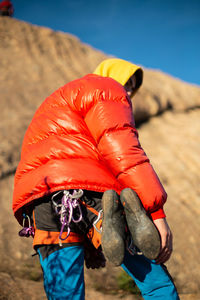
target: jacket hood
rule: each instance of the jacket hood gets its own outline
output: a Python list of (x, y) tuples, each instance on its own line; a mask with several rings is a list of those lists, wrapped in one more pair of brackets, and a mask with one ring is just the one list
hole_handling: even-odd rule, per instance
[(136, 86), (135, 93), (141, 85), (143, 80), (143, 73), (142, 69), (138, 66), (131, 63), (127, 61), (120, 59), (112, 58), (114, 59), (107, 59), (100, 63), (97, 67), (93, 73), (104, 77), (111, 77), (124, 86), (130, 77), (134, 74), (135, 74), (136, 78)]

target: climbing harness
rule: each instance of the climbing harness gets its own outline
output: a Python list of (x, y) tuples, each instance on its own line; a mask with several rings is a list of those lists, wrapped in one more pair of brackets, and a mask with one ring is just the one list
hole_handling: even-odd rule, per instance
[[(20, 233), (18, 233), (20, 237), (30, 237), (30, 236), (34, 237), (34, 233), (35, 234), (33, 226), (31, 226), (31, 224), (30, 217), (28, 215), (24, 214), (23, 215), (23, 229), (18, 232)], [(28, 223), (28, 227), (25, 227), (25, 223), (27, 219)]]
[[(73, 190), (72, 194), (69, 190), (60, 191), (52, 196), (51, 199), (54, 209), (57, 215), (61, 216), (60, 217), (61, 228), (59, 236), (59, 245), (62, 246), (62, 241), (67, 239), (70, 233), (70, 224), (72, 220), (75, 224), (81, 221), (83, 216), (82, 217), (82, 212), (81, 207), (79, 201), (83, 194), (83, 190), (79, 189), (80, 190)], [(67, 226), (67, 236), (64, 238), (62, 238), (63, 231), (65, 226)], [(74, 214), (75, 210), (77, 211), (78, 208), (79, 215), (77, 219), (75, 219)], [(62, 194), (62, 198), (57, 200), (56, 201), (55, 197), (60, 194)]]
[[(88, 205), (83, 201), (80, 200), (83, 195), (83, 190), (79, 189), (78, 190), (68, 191), (69, 190), (60, 191), (53, 195), (51, 199), (56, 214), (60, 216), (61, 229), (59, 236), (59, 245), (62, 246), (62, 241), (67, 239), (71, 231), (70, 226), (71, 222), (78, 223), (83, 219), (83, 216), (81, 208), (81, 204), (87, 207), (93, 213), (97, 216), (93, 224), (94, 229), (100, 234), (102, 233), (102, 229), (101, 225), (97, 227), (98, 223), (102, 219), (103, 215), (103, 210), (97, 211), (93, 208)], [(30, 236), (34, 237), (35, 231), (33, 226), (31, 226), (31, 221), (29, 215), (23, 213), (23, 228), (18, 233), (20, 237), (30, 237)], [(126, 247), (128, 251), (131, 255), (141, 255), (142, 253), (133, 243), (132, 237), (128, 234), (126, 241)], [(67, 234), (65, 238), (62, 237), (65, 225), (67, 228)], [(62, 197), (56, 197), (61, 193)], [(27, 221), (29, 226), (25, 226)], [(75, 219), (75, 212), (77, 217)], [(90, 234), (88, 232), (89, 236), (90, 238)]]

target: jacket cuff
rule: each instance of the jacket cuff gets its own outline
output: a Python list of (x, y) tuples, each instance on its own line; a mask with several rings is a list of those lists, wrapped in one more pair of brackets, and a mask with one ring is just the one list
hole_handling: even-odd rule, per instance
[(161, 218), (165, 218), (166, 216), (164, 212), (163, 208), (161, 208), (156, 211), (151, 213), (151, 216), (152, 220), (160, 219)]

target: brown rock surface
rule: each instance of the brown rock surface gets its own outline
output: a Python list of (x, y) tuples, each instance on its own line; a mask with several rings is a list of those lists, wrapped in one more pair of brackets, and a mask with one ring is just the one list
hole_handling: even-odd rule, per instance
[[(96, 66), (106, 55), (82, 43), (74, 36), (60, 32), (55, 32), (49, 29), (31, 25), (17, 20), (5, 17), (0, 19), (0, 121), (0, 183), (1, 199), (0, 222), (0, 279), (1, 283), (0, 294), (0, 299), (26, 298), (35, 299), (45, 299), (41, 282), (35, 281), (41, 279), (41, 273), (37, 257), (31, 257), (31, 239), (20, 239), (17, 235), (19, 227), (12, 214), (11, 208), (12, 202), (13, 176), (20, 157), (20, 149), (25, 131), (36, 109), (45, 98), (57, 88), (69, 81), (92, 71)], [(143, 86), (134, 100), (134, 113), (138, 125), (143, 120), (148, 121), (139, 127), (140, 140), (169, 195), (167, 204), (165, 206), (169, 222), (174, 234), (174, 253), (168, 264), (169, 269), (174, 278), (179, 290), (183, 293), (181, 299), (185, 300), (194, 299), (200, 299), (200, 278), (199, 274), (200, 260), (199, 254), (200, 244), (200, 198), (199, 177), (200, 162), (199, 158), (200, 148), (200, 127), (199, 123), (200, 113), (200, 88), (175, 79), (161, 72), (145, 69)], [(110, 267), (97, 272), (93, 272), (93, 281), (89, 280), (92, 272), (86, 272), (86, 280), (88, 288), (86, 290), (86, 299), (92, 299), (96, 296), (100, 299), (119, 299), (124, 294), (118, 291), (118, 295), (103, 295), (94, 289), (95, 281), (98, 280), (100, 285), (104, 284), (100, 278), (107, 278), (106, 285), (112, 289), (114, 285), (116, 272)], [(133, 299), (134, 296), (126, 295), (124, 299)], [(28, 286), (27, 290), (23, 286)]]

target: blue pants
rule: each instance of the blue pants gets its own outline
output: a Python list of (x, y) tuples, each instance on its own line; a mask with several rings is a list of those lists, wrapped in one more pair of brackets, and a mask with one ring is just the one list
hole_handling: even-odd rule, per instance
[[(62, 300), (66, 299), (71, 300), (81, 300), (85, 299), (84, 272), (84, 250), (82, 246), (69, 246), (71, 247), (60, 248), (59, 250), (55, 251), (43, 259), (39, 249), (40, 262), (43, 270), (44, 278), (44, 286), (47, 297), (51, 300)], [(127, 250), (122, 266), (125, 271), (132, 277), (139, 288), (144, 299), (177, 300), (179, 299), (176, 289), (166, 270), (160, 265), (158, 265), (141, 255), (131, 256)]]

